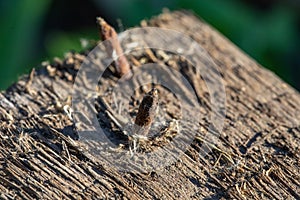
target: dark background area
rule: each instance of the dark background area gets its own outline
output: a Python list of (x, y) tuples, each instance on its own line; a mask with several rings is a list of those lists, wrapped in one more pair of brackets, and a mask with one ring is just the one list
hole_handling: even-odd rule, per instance
[(273, 71), (294, 87), (300, 90), (300, 36), (300, 0), (288, 0), (284, 1), (268, 0), (156, 0), (149, 1), (143, 0), (89, 0), (85, 1), (73, 0), (60, 1), (56, 0), (28, 0), (16, 1), (0, 0), (0, 42), (1, 46), (0, 53), (0, 89), (4, 90), (21, 75), (28, 72), (31, 68), (36, 67), (43, 61), (52, 61), (53, 57), (63, 57), (64, 53), (70, 50), (81, 51), (88, 41), (98, 40), (97, 27), (95, 23), (97, 15), (103, 17), (119, 31), (138, 25), (140, 20), (159, 14), (165, 6), (171, 10), (182, 9), (191, 10), (225, 35), (237, 45), (264, 66)]

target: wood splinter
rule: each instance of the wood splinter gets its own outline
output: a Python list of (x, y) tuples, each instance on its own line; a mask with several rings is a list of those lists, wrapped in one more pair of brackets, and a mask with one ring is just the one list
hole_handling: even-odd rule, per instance
[(137, 115), (135, 121), (135, 129), (134, 134), (145, 136), (147, 136), (147, 135), (154, 120), (155, 116), (157, 112), (159, 100), (158, 102), (158, 90), (155, 88), (154, 88), (144, 96), (142, 101), (139, 107)]
[(125, 76), (124, 79), (129, 79), (132, 75), (131, 71), (130, 70), (130, 66), (123, 52), (123, 50), (119, 42), (117, 33), (116, 33), (115, 29), (106, 22), (103, 18), (99, 17), (95, 19), (97, 19), (97, 23), (99, 26), (100, 30), (99, 30), (102, 41), (107, 41), (103, 44), (105, 44), (106, 51), (109, 57), (111, 57), (114, 61), (115, 59), (115, 64), (117, 75), (120, 77)]

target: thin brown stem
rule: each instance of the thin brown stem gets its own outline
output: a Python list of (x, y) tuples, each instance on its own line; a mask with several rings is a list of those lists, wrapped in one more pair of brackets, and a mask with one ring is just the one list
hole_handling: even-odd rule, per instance
[(100, 29), (100, 36), (104, 42), (106, 40), (105, 45), (108, 56), (115, 60), (115, 65), (118, 76), (121, 77), (125, 74), (125, 78), (127, 78), (131, 77), (130, 65), (129, 64), (123, 52), (123, 50), (118, 39), (118, 36), (114, 28), (108, 24), (105, 20), (99, 17), (97, 19), (97, 24), (99, 25)]

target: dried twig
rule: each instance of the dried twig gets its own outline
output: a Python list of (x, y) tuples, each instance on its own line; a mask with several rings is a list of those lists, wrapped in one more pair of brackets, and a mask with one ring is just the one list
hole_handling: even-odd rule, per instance
[(97, 19), (97, 24), (99, 25), (100, 29), (100, 35), (103, 41), (108, 41), (105, 44), (106, 49), (108, 56), (109, 56), (115, 60), (116, 69), (118, 76), (122, 77), (124, 75), (126, 80), (132, 76), (130, 69), (130, 66), (124, 54), (121, 46), (118, 40), (117, 34), (113, 27), (112, 27), (103, 19), (99, 17)]
[(152, 123), (153, 122), (157, 111), (158, 105), (158, 90), (155, 88), (154, 88), (144, 96), (138, 111), (135, 121), (136, 131), (135, 129), (135, 134), (146, 136), (148, 133)]

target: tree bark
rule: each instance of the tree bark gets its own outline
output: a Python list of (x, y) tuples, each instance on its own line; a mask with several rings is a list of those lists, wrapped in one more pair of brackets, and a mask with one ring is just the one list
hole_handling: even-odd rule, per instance
[[(97, 161), (85, 154), (77, 139), (72, 121), (67, 114), (74, 78), (82, 62), (87, 56), (83, 53), (69, 53), (64, 60), (56, 59), (50, 64), (44, 63), (40, 69), (34, 71), (28, 76), (21, 77), (19, 81), (0, 94), (0, 190), (2, 199), (32, 199), (36, 198), (49, 199), (97, 199), (106, 198), (143, 199), (211, 199), (226, 198), (249, 199), (300, 199), (300, 153), (299, 149), (300, 139), (300, 94), (281, 80), (276, 75), (262, 67), (214, 29), (189, 12), (173, 12), (162, 14), (148, 21), (143, 21), (141, 26), (153, 26), (171, 29), (185, 33), (202, 45), (218, 66), (224, 82), (226, 94), (226, 113), (224, 127), (217, 144), (210, 144), (211, 152), (205, 157), (199, 156), (199, 146), (206, 142), (196, 138), (184, 154), (173, 164), (150, 174), (120, 172), (101, 161)], [(182, 71), (192, 84), (203, 105), (205, 111), (209, 111), (209, 94), (201, 89), (205, 83), (195, 74), (181, 66)], [(137, 62), (138, 58), (132, 57), (131, 62)], [(205, 122), (203, 128), (208, 128)]]

